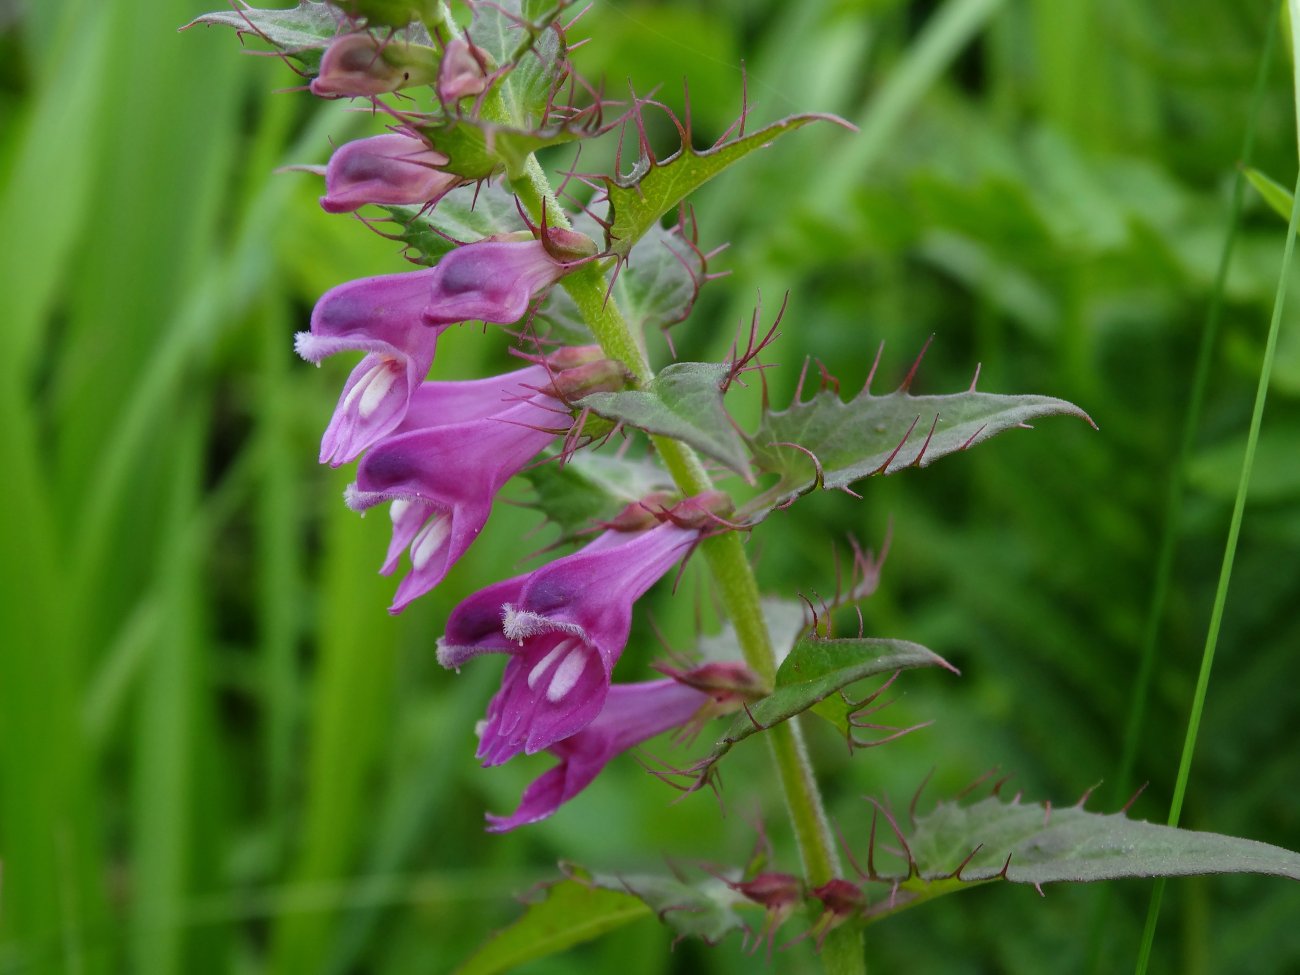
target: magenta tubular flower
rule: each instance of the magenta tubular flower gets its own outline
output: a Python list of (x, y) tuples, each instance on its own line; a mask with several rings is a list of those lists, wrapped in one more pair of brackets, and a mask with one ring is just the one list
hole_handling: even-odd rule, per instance
[(531, 300), (574, 268), (574, 264), (559, 261), (550, 254), (541, 239), (503, 240), (486, 239), (461, 246), (442, 257), (433, 271), (432, 297), (424, 313), (426, 321), (433, 326), (473, 320), (502, 324), (514, 323), (524, 315)]
[(333, 152), (326, 169), (326, 195), (319, 200), (323, 209), (331, 213), (353, 212), (366, 204), (426, 204), (437, 200), (462, 182), (461, 178), (436, 168), (448, 162), (448, 157), (430, 148), (424, 140), (405, 133), (388, 133), (346, 143)]
[(678, 527), (670, 522), (637, 534), (607, 531), (579, 552), (559, 559), (528, 574), (494, 584), (464, 600), (452, 613), (437, 651), (439, 662), (453, 668), (483, 652), (510, 653), (500, 689), (490, 704), (478, 751), (485, 765), (498, 765), (521, 752), (532, 754), (580, 731), (600, 713), (609, 690), (612, 671), (625, 645), (630, 626), (633, 603), (699, 539), (699, 530)]
[(358, 466), (357, 482), (346, 492), (349, 505), (359, 511), (390, 500), (393, 533), (382, 573), (393, 573), (403, 551), (409, 551), (411, 568), (399, 585), (389, 612), (398, 613), (415, 598), (435, 588), (478, 536), (488, 517), (496, 494), (505, 483), (572, 421), (558, 400), (532, 393), (525, 385), (546, 377), (545, 367), (535, 366), (501, 377), (471, 382), (426, 382), (418, 388), (399, 431), (375, 443)]
[(323, 358), (342, 351), (354, 350), (367, 353), (349, 377), (321, 443), (320, 462), (338, 466), (349, 461), (399, 425), (405, 415), (413, 391), (429, 372), (441, 327), (430, 327), (422, 317), (435, 268), (351, 281), (328, 291), (317, 303), (312, 313), (310, 331), (296, 335), (295, 348), (304, 359), (318, 364)]
[(552, 744), (547, 749), (561, 761), (527, 787), (517, 810), (508, 817), (487, 814), (488, 832), (503, 832), (546, 818), (588, 786), (615, 756), (664, 732), (688, 723), (709, 700), (708, 695), (670, 679), (643, 683), (615, 685), (610, 688), (603, 709), (588, 725), (575, 734)]

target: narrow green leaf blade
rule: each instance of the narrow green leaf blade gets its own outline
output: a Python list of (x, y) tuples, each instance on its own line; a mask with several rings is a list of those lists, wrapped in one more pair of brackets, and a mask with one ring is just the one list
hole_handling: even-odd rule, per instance
[(652, 433), (668, 436), (685, 442), (744, 476), (749, 477), (748, 453), (744, 441), (724, 407), (722, 385), (730, 373), (729, 367), (723, 364), (686, 362), (667, 365), (644, 389), (591, 394), (579, 401), (578, 405), (608, 419)]
[(1293, 199), (1290, 190), (1275, 181), (1261, 171), (1252, 167), (1244, 167), (1244, 174), (1246, 178), (1269, 206), (1274, 211), (1285, 220), (1289, 220), (1293, 204)]
[(832, 115), (802, 114), (785, 118), (748, 135), (700, 152), (689, 145), (689, 133), (682, 127), (683, 145), (677, 153), (661, 162), (646, 157), (628, 177), (603, 177), (609, 203), (607, 241), (609, 251), (620, 256), (628, 254), (637, 240), (692, 192), (733, 164), (782, 135), (819, 119), (844, 124)]
[(598, 886), (589, 886), (575, 880), (564, 880), (547, 887), (544, 899), (529, 906), (521, 918), (495, 935), (456, 971), (456, 975), (490, 975), (511, 970), (518, 965), (565, 950), (651, 914), (650, 908), (639, 898), (630, 893)]

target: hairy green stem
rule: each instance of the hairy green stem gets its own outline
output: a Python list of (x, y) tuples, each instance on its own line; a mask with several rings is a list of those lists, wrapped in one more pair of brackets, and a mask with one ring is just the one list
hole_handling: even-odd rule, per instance
[[(771, 727), (766, 736), (777, 768), (808, 884), (814, 888), (839, 875), (840, 865), (824, 807), (797, 722), (792, 720)], [(774, 685), (777, 661), (762, 612), (756, 579), (738, 533), (728, 532), (704, 540), (702, 548), (727, 614), (735, 629), (747, 664), (770, 686)], [(630, 328), (610, 291), (604, 268), (593, 262), (565, 277), (562, 283), (606, 355), (624, 362), (639, 386), (651, 382), (654, 374), (638, 336)], [(678, 487), (688, 496), (712, 490), (712, 481), (692, 447), (668, 437), (654, 436), (650, 438)], [(511, 180), (511, 187), (535, 221), (545, 212), (549, 226), (569, 227), (537, 158), (530, 156), (523, 174)], [(866, 975), (861, 931), (847, 925), (829, 933), (823, 946), (822, 961), (828, 975)]]

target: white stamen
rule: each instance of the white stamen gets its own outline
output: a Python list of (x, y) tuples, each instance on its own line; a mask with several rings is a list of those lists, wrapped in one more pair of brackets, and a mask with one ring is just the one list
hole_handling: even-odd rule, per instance
[(572, 648), (576, 641), (569, 639), (560, 642), (533, 667), (528, 676), (527, 682), (529, 689), (534, 689), (552, 662), (559, 656)]
[(576, 685), (585, 667), (586, 659), (586, 651), (580, 647), (573, 650), (557, 667), (546, 692), (546, 699), (553, 703), (559, 702)]
[(445, 513), (439, 512), (420, 530), (412, 541), (410, 548), (412, 568), (418, 571), (423, 569), (443, 546), (450, 532), (451, 520)]
[(363, 374), (349, 392), (342, 407), (347, 411), (355, 407), (358, 417), (363, 420), (367, 419), (371, 416), (394, 385), (397, 378), (396, 360), (388, 356), (381, 356), (378, 362)]
[(403, 498), (399, 498), (392, 501), (390, 508), (390, 518), (396, 526), (411, 508), (413, 502), (408, 499)]

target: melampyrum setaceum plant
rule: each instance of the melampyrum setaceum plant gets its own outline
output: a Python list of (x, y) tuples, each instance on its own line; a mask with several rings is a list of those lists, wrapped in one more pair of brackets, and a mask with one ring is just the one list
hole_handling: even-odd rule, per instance
[[(646, 94), (611, 100), (569, 63), (567, 29), (576, 15), (563, 0), (472, 0), (453, 10), (437, 0), (302, 0), (292, 10), (237, 8), (200, 17), (269, 44), (302, 75), (310, 94), (372, 111), (379, 133), (337, 147), (324, 168), (321, 206), (393, 239), (408, 269), (345, 283), (321, 296), (294, 347), (309, 363), (342, 353), (357, 359), (321, 439), (320, 462), (357, 465), (345, 502), (357, 511), (386, 506), (393, 534), (381, 572), (398, 575), (391, 613), (434, 589), (479, 536), (504, 485), (522, 474), (531, 482), (537, 509), (558, 529), (557, 556), (533, 571), (485, 584), (452, 611), (436, 644), (439, 663), (457, 671), (482, 653), (506, 656), (504, 675), (479, 727), (477, 756), (487, 767), (546, 750), (556, 759), (508, 813), (485, 812), (489, 832), (519, 829), (556, 814), (623, 753), (668, 732), (697, 742), (699, 760), (664, 775), (688, 791), (718, 784), (718, 768), (734, 745), (759, 733), (766, 739), (799, 849), (774, 853), (799, 873), (776, 871), (764, 856), (690, 877), (606, 877), (570, 864), (533, 911), (555, 928), (590, 926), (592, 911), (633, 919), (637, 903), (682, 934), (716, 942), (735, 930), (754, 949), (807, 940), (831, 973), (865, 970), (864, 926), (935, 897), (999, 879), (1024, 884), (1245, 870), (1300, 878), (1300, 855), (1247, 840), (1181, 831), (1071, 806), (1028, 804), (997, 789), (900, 815), (873, 798), (861, 823), (846, 824), (843, 863), (794, 717), (808, 711), (833, 724), (854, 748), (880, 745), (912, 729), (888, 725), (879, 693), (906, 669), (954, 669), (930, 649), (899, 639), (833, 635), (832, 614), (870, 595), (880, 562), (855, 548), (850, 581), (818, 605), (758, 590), (743, 542), (772, 513), (817, 490), (846, 490), (862, 479), (923, 466), (1041, 417), (1087, 415), (1059, 398), (966, 390), (939, 396), (909, 392), (920, 358), (897, 389), (877, 394), (874, 367), (863, 390), (845, 400), (824, 368), (814, 390), (805, 374), (789, 404), (770, 403), (760, 356), (778, 332), (758, 311), (724, 362), (650, 361), (645, 334), (687, 321), (699, 290), (714, 277), (686, 200), (694, 190), (758, 149), (810, 123), (838, 124), (831, 116), (801, 115), (747, 129), (748, 107), (712, 147), (695, 147), (689, 124)], [(728, 626), (688, 661), (662, 665), (657, 681), (617, 681), (637, 600), (689, 558), (704, 559)], [(481, 339), (512, 347), (520, 367), (500, 375), (429, 381), (441, 334), (466, 323), (498, 325)], [(556, 184), (536, 160), (539, 149), (597, 139), (617, 141), (613, 173), (565, 172)], [(744, 430), (727, 412), (727, 391), (745, 375), (765, 385), (761, 418)], [(646, 118), (657, 112), (675, 127), (681, 147), (657, 157), (646, 134)], [(516, 958), (548, 952), (521, 928), (502, 932)]]

